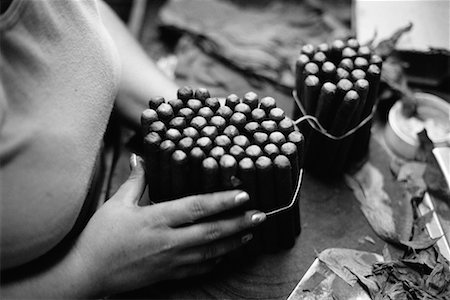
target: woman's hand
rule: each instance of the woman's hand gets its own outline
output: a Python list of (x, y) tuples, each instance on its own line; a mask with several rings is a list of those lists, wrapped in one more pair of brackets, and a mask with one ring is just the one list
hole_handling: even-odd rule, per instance
[(145, 177), (142, 159), (133, 155), (131, 160), (132, 170), (129, 178), (112, 198), (103, 205), (94, 215), (77, 241), (74, 250), (87, 276), (91, 278), (94, 289), (103, 293), (116, 293), (141, 287), (162, 280), (180, 278), (210, 271), (221, 256), (239, 247), (251, 239), (253, 235), (243, 232), (265, 221), (265, 214), (257, 211), (248, 211), (237, 216), (211, 219), (201, 221), (206, 218), (239, 206), (249, 200), (247, 192), (231, 191), (190, 197), (143, 207), (137, 206), (145, 188)]

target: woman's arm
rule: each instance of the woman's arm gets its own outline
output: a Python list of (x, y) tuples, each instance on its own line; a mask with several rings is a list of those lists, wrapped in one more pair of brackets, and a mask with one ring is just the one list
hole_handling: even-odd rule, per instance
[(177, 85), (163, 74), (157, 67), (130, 33), (123, 23), (111, 9), (108, 5), (99, 0), (100, 13), (104, 24), (116, 45), (122, 64), (122, 78), (117, 101), (116, 106), (124, 117), (135, 129), (139, 129), (139, 119), (142, 111), (147, 108), (149, 98), (153, 96), (162, 96), (169, 100), (176, 97)]

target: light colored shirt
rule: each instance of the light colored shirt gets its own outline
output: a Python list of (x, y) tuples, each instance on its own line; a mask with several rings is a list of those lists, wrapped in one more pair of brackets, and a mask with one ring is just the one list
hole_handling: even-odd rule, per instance
[(9, 268), (23, 264), (41, 256), (60, 242), (72, 228), (80, 212), (90, 186), (94, 168), (119, 84), (120, 67), (115, 47), (101, 20), (96, 2), (91, 0), (16, 0), (0, 18), (0, 70), (1, 74), (0, 97), (0, 136), (1, 256), (2, 268)]

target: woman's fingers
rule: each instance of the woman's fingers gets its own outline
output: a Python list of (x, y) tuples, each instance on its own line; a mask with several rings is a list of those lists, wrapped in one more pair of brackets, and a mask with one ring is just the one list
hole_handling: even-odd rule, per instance
[(153, 215), (154, 209), (158, 209), (159, 214), (163, 216), (168, 226), (175, 227), (194, 222), (203, 218), (223, 212), (239, 206), (250, 200), (248, 195), (246, 192), (236, 191), (228, 191), (209, 194), (191, 196), (176, 200), (159, 203), (147, 208)]
[(119, 189), (110, 200), (117, 201), (123, 201), (128, 204), (133, 205), (137, 205), (144, 192), (146, 185), (145, 175), (144, 162), (142, 158), (134, 154), (132, 154), (130, 158), (130, 164), (131, 172), (129, 177), (126, 182), (123, 183)]
[(195, 224), (188, 226), (172, 229), (173, 237), (178, 245), (183, 245), (183, 247), (190, 247), (207, 244), (230, 236), (258, 225), (264, 221), (266, 217), (265, 214), (257, 211), (248, 211), (243, 215), (237, 217), (222, 219), (215, 221), (204, 222)]

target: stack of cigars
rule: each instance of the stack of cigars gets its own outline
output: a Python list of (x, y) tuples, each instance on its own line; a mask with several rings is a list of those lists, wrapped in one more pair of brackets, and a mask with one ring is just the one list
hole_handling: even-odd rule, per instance
[[(382, 59), (367, 46), (361, 46), (356, 39), (351, 38), (346, 41), (336, 40), (329, 44), (325, 43), (315, 46), (308, 44), (302, 47), (295, 66), (296, 78), (295, 91), (306, 115), (315, 116), (328, 134), (338, 138), (344, 136), (347, 132), (361, 124), (361, 122), (370, 116), (376, 103), (382, 67)], [(336, 140), (328, 137), (315, 130), (308, 124), (302, 124), (301, 130), (305, 135), (307, 141), (305, 157), (305, 168), (310, 172), (322, 177), (337, 177), (354, 165), (360, 163), (366, 158), (368, 151), (372, 121), (370, 120), (347, 137)], [(297, 109), (295, 116), (304, 115)]]
[[(285, 206), (291, 203), (303, 164), (304, 140), (303, 134), (298, 131), (290, 118), (286, 117), (284, 111), (276, 106), (276, 100), (271, 97), (259, 98), (255, 92), (248, 92), (241, 98), (233, 93), (221, 100), (211, 96), (208, 90), (204, 88), (193, 89), (188, 86), (178, 89), (177, 98), (167, 101), (161, 96), (149, 99), (149, 108), (142, 112), (141, 123), (150, 199), (154, 202), (166, 201), (190, 195), (200, 194), (232, 189), (243, 189), (249, 194), (251, 201), (245, 209), (256, 209), (266, 212)], [(264, 252), (271, 252), (292, 247), (300, 231), (300, 216), (298, 198), (292, 208), (267, 219), (252, 241), (254, 247)]]

